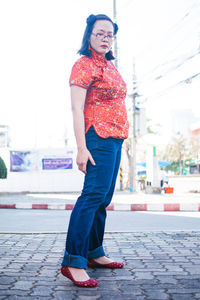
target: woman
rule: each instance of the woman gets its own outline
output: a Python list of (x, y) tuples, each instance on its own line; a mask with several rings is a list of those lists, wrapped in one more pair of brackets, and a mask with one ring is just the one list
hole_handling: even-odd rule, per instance
[(73, 66), (70, 78), (71, 95), (74, 129), (77, 145), (77, 163), (79, 170), (85, 174), (84, 185), (81, 195), (78, 199), (71, 214), (66, 242), (66, 247), (61, 269), (62, 274), (72, 280), (75, 285), (80, 286), (94, 287), (98, 285), (97, 281), (89, 277), (85, 270), (87, 266), (93, 268), (99, 267), (112, 268), (119, 268), (123, 267), (123, 263), (113, 261), (106, 256), (102, 245), (104, 233), (106, 214), (106, 207), (110, 204), (114, 190), (121, 157), (121, 148), (124, 139), (128, 137), (128, 127), (127, 114), (125, 104), (126, 86), (122, 78), (112, 62), (113, 57), (111, 49), (112, 43), (118, 30), (117, 24), (113, 23), (111, 19), (105, 15), (90, 15), (87, 19), (87, 24), (79, 54), (84, 55)]

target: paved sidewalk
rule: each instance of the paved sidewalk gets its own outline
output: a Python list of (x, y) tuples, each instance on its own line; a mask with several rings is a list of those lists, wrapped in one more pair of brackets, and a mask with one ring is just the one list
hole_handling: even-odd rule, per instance
[[(127, 192), (123, 191), (124, 192), (116, 192), (113, 197), (112, 201), (108, 208), (109, 210), (126, 211), (195, 211), (200, 211), (200, 193), (164, 194), (156, 194), (134, 193)], [(73, 209), (76, 200), (80, 193), (24, 193), (12, 194), (0, 193), (0, 208), (30, 209), (56, 209), (69, 210)]]
[(80, 288), (75, 286), (71, 281), (60, 274), (60, 264), (63, 253), (66, 234), (0, 234), (0, 299), (41, 299), (94, 300), (98, 299), (103, 300), (120, 300), (124, 299), (129, 300), (163, 300), (167, 299), (174, 300), (181, 300), (200, 299), (200, 232), (183, 232), (145, 232), (123, 233), (105, 233), (104, 246), (106, 252), (111, 258), (125, 262), (125, 268), (116, 270), (106, 269), (88, 269), (88, 274), (99, 281), (99, 286), (95, 288)]

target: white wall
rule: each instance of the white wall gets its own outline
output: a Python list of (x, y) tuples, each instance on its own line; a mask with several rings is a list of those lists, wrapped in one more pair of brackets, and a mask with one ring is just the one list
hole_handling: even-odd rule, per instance
[(52, 171), (18, 172), (8, 172), (8, 178), (4, 180), (0, 180), (0, 191), (3, 192), (67, 192), (80, 191), (82, 187), (83, 176), (80, 172), (73, 170), (67, 170), (57, 171)]
[[(51, 170), (44, 170), (40, 169), (36, 171), (24, 172), (10, 172), (10, 149), (1, 148), (0, 151), (0, 155), (4, 160), (8, 169), (8, 175), (7, 179), (0, 180), (0, 192), (62, 192), (81, 191), (82, 187), (84, 176), (78, 169), (76, 165), (76, 155), (75, 151), (69, 156), (73, 158), (73, 169)], [(40, 152), (44, 154), (43, 157), (66, 157), (66, 149), (44, 149)], [(41, 162), (38, 163), (41, 165)]]
[[(8, 175), (7, 179), (0, 180), (0, 192), (50, 192), (70, 192), (81, 191), (83, 183), (84, 178), (84, 174), (78, 170), (76, 163), (76, 154), (75, 150), (71, 156), (73, 159), (73, 169), (51, 170), (42, 170), (26, 172), (10, 172), (10, 149), (0, 148), (0, 155), (4, 160), (8, 169)], [(68, 150), (64, 149), (44, 149), (40, 152), (44, 154), (43, 157), (56, 157), (65, 157)], [(119, 173), (118, 175), (116, 187), (119, 190)]]

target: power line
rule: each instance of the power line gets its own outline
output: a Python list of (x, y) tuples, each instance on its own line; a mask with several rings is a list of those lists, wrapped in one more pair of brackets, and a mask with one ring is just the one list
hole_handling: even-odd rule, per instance
[[(157, 44), (162, 45), (162, 48), (164, 43), (162, 41), (166, 42), (166, 40), (168, 37), (169, 35), (170, 39), (173, 33), (173, 36), (178, 29), (179, 31), (182, 25), (182, 21), (183, 23), (191, 14), (191, 12), (194, 12), (194, 9), (199, 8), (200, 8), (200, 6), (198, 4), (194, 4), (185, 10), (187, 11), (185, 12), (183, 17), (174, 25), (164, 33), (160, 39), (159, 39)], [(138, 56), (146, 52), (146, 49), (150, 49), (152, 45), (151, 41), (150, 43), (146, 44), (143, 51), (139, 51), (141, 52), (135, 54), (135, 56)], [(197, 17), (199, 17), (199, 14), (197, 14)], [(195, 3), (198, 3), (196, 0)], [(149, 46), (150, 44), (150, 48)], [(155, 44), (154, 45), (155, 47)]]
[[(173, 52), (174, 53), (177, 49), (181, 47), (181, 44), (187, 40), (188, 36), (191, 36), (192, 32), (194, 32), (194, 30), (197, 27), (195, 23), (195, 28), (193, 26), (191, 29), (188, 33), (187, 36), (184, 36), (181, 41), (177, 39), (178, 47), (176, 47), (167, 52), (165, 52), (165, 56), (167, 56), (171, 53)], [(160, 63), (152, 69), (139, 80), (142, 81), (148, 80), (149, 76), (150, 76), (151, 79), (153, 72), (154, 74), (156, 70), (163, 66), (168, 64), (172, 62), (172, 61), (172, 59), (170, 62), (166, 61), (162, 63)], [(195, 55), (199, 55), (198, 50), (197, 51), (195, 49)], [(187, 56), (192, 56), (193, 54), (194, 53), (190, 54)], [(173, 61), (177, 61), (177, 59), (176, 57)], [(186, 55), (186, 59), (187, 61), (187, 57)], [(159, 77), (158, 75), (155, 77)], [(200, 6), (199, 7), (200, 9)], [(184, 60), (183, 61), (184, 63)]]
[[(165, 43), (161, 45), (163, 50), (164, 47), (164, 52), (163, 57), (169, 56), (170, 54), (175, 52), (178, 48), (180, 48), (183, 43), (187, 40), (189, 35), (191, 37), (193, 32), (195, 32), (195, 28), (198, 28), (199, 18), (200, 11), (199, 10), (200, 7), (196, 1), (193, 3), (193, 5), (189, 6), (184, 14), (184, 16), (180, 19), (178, 23), (177, 23), (168, 30), (167, 34), (163, 34), (162, 40), (163, 38), (165, 39)], [(166, 50), (166, 44), (169, 44), (169, 39), (173, 38), (173, 40), (177, 33), (180, 37), (180, 32), (176, 33), (174, 32), (181, 29), (183, 33), (183, 26), (182, 22), (189, 21), (191, 22), (191, 17), (192, 19), (192, 23), (186, 24), (185, 24), (184, 28), (185, 30), (185, 26), (190, 27), (189, 32), (187, 32), (187, 36), (184, 35), (181, 40), (178, 38), (175, 40), (177, 45), (176, 47), (167, 51)], [(151, 77), (154, 72), (158, 69), (165, 64), (169, 63), (167, 62), (163, 62), (165, 63), (160, 63), (141, 78), (141, 81), (143, 81), (150, 76)], [(196, 15), (198, 19), (194, 19)], [(195, 21), (198, 20), (197, 22)], [(165, 47), (162, 46), (164, 45)]]
[[(140, 79), (138, 82), (138, 84), (144, 84), (146, 82), (163, 79), (166, 76), (171, 72), (172, 72), (180, 68), (189, 61), (196, 57), (198, 55), (200, 55), (200, 51), (198, 48), (194, 53), (190, 54), (187, 56), (178, 61), (177, 61), (178, 59), (177, 58), (175, 59), (174, 60), (176, 64), (168, 68), (167, 70), (158, 72), (158, 74), (153, 76), (151, 74), (151, 78), (144, 80), (144, 78)], [(164, 64), (159, 66), (161, 67), (168, 64), (169, 66), (170, 62), (166, 62), (168, 63), (162, 63)]]
[(182, 62), (180, 62), (176, 65), (169, 69), (163, 74), (153, 79), (158, 80), (162, 78), (168, 74), (170, 72), (174, 71), (178, 69), (186, 63), (191, 60), (195, 57), (200, 54), (200, 53), (199, 49), (198, 51), (184, 59)]
[(180, 85), (187, 84), (193, 83), (191, 82), (195, 79), (196, 79), (200, 78), (200, 72), (197, 73), (192, 75), (193, 76), (187, 77), (187, 78), (180, 81), (158, 93), (148, 96), (148, 99), (154, 98), (150, 101), (157, 99), (155, 98), (159, 98), (165, 94), (170, 90), (175, 88)]

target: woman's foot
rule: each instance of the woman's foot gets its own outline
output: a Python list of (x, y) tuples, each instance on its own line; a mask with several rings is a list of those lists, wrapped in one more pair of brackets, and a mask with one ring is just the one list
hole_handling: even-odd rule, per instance
[(100, 257), (92, 259), (89, 260), (87, 266), (93, 268), (99, 267), (116, 268), (123, 268), (124, 264), (120, 262), (116, 262), (104, 256), (103, 256), (101, 257)]
[(114, 261), (105, 256), (102, 256), (97, 258), (91, 259), (94, 261), (101, 264), (107, 264), (112, 262)]
[(85, 281), (89, 279), (90, 279), (90, 278), (86, 272), (85, 269), (76, 268), (72, 267), (68, 267), (68, 268), (71, 273), (73, 277), (76, 281)]
[(83, 287), (95, 287), (98, 285), (98, 281), (94, 280), (95, 279), (89, 278), (89, 277), (84, 269), (80, 269), (71, 267), (62, 266), (61, 269), (61, 271), (62, 275), (70, 279), (76, 286)]

